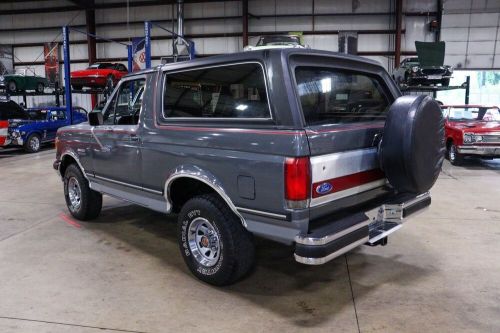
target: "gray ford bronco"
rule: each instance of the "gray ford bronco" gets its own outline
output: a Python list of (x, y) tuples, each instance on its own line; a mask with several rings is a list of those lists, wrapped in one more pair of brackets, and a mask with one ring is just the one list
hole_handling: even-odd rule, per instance
[(57, 135), (55, 167), (64, 182), (64, 194), (69, 211), (78, 220), (96, 219), (102, 208), (102, 193), (161, 212), (178, 214), (178, 240), (181, 254), (193, 274), (200, 279), (213, 285), (227, 285), (243, 277), (252, 267), (254, 260), (253, 236), (257, 236), (294, 246), (296, 262), (312, 265), (322, 264), (360, 245), (385, 245), (389, 234), (400, 228), (404, 219), (430, 205), (429, 191), (438, 177), (444, 155), (443, 121), (439, 105), (429, 96), (400, 96), (400, 91), (385, 70), (376, 62), (358, 57), (308, 49), (275, 49), (231, 54), (166, 65), (132, 74), (122, 79), (102, 111), (89, 114), (89, 123), (60, 128)]

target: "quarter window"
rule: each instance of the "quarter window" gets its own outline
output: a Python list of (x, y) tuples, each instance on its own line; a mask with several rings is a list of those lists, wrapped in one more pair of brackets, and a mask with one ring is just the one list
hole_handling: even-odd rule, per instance
[(164, 117), (169, 118), (250, 118), (256, 119), (261, 118), (270, 118), (264, 74), (261, 66), (256, 63), (248, 63), (193, 70), (167, 74), (164, 95)]
[(390, 104), (390, 100), (384, 90), (379, 78), (364, 74), (327, 68), (309, 67), (298, 67), (295, 72), (298, 93), (304, 116), (307, 125), (339, 123), (348, 123), (384, 120)]

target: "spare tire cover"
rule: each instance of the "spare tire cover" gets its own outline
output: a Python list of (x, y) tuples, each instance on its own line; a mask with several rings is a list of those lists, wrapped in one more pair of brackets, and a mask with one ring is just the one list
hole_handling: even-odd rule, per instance
[(381, 167), (391, 185), (400, 192), (407, 192), (419, 194), (427, 191), (433, 186), (440, 172), (444, 157), (445, 150), (444, 141), (444, 122), (440, 107), (430, 96), (421, 95), (417, 96), (401, 96), (393, 103), (388, 112), (383, 135), (379, 150), (379, 158)]

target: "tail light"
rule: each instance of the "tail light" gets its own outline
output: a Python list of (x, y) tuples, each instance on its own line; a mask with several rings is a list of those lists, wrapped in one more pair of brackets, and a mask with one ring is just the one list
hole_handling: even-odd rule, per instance
[(288, 208), (306, 208), (308, 205), (310, 197), (311, 180), (310, 163), (309, 157), (299, 157), (297, 158), (286, 158), (285, 163), (285, 197)]

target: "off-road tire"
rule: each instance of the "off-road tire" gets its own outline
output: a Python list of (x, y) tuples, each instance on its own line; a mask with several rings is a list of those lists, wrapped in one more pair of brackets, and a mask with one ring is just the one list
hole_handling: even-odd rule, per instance
[(391, 185), (400, 192), (419, 194), (426, 192), (432, 187), (439, 176), (446, 149), (444, 139), (444, 121), (440, 106), (429, 96), (419, 95), (417, 96), (401, 96), (392, 104), (387, 115), (382, 140), (379, 146), (379, 157), (380, 165)]
[[(193, 274), (199, 279), (207, 283), (217, 286), (222, 286), (231, 284), (237, 281), (246, 275), (250, 270), (254, 264), (255, 252), (252, 236), (242, 225), (240, 219), (233, 213), (222, 199), (214, 194), (207, 194), (194, 197), (186, 202), (179, 213), (178, 220), (178, 238), (181, 254), (186, 264)], [(199, 218), (206, 219), (214, 228), (219, 240), (220, 247), (218, 260), (213, 266), (209, 267), (203, 265), (197, 260), (193, 254), (190, 246), (188, 233), (193, 221)]]
[[(41, 136), (35, 133), (30, 135), (29, 135), (25, 142), (24, 141), (23, 148), (24, 150), (29, 153), (35, 153), (41, 150)], [(38, 144), (37, 145), (33, 145), (31, 142), (34, 140), (38, 140)]]
[[(64, 194), (67, 206), (72, 216), (79, 220), (85, 221), (97, 218), (100, 213), (102, 206), (102, 194), (91, 189), (87, 180), (78, 166), (73, 163), (66, 168), (64, 176)], [(68, 184), (73, 177), (78, 183), (80, 190), (80, 204), (77, 209), (73, 209), (70, 199), (69, 194)]]

